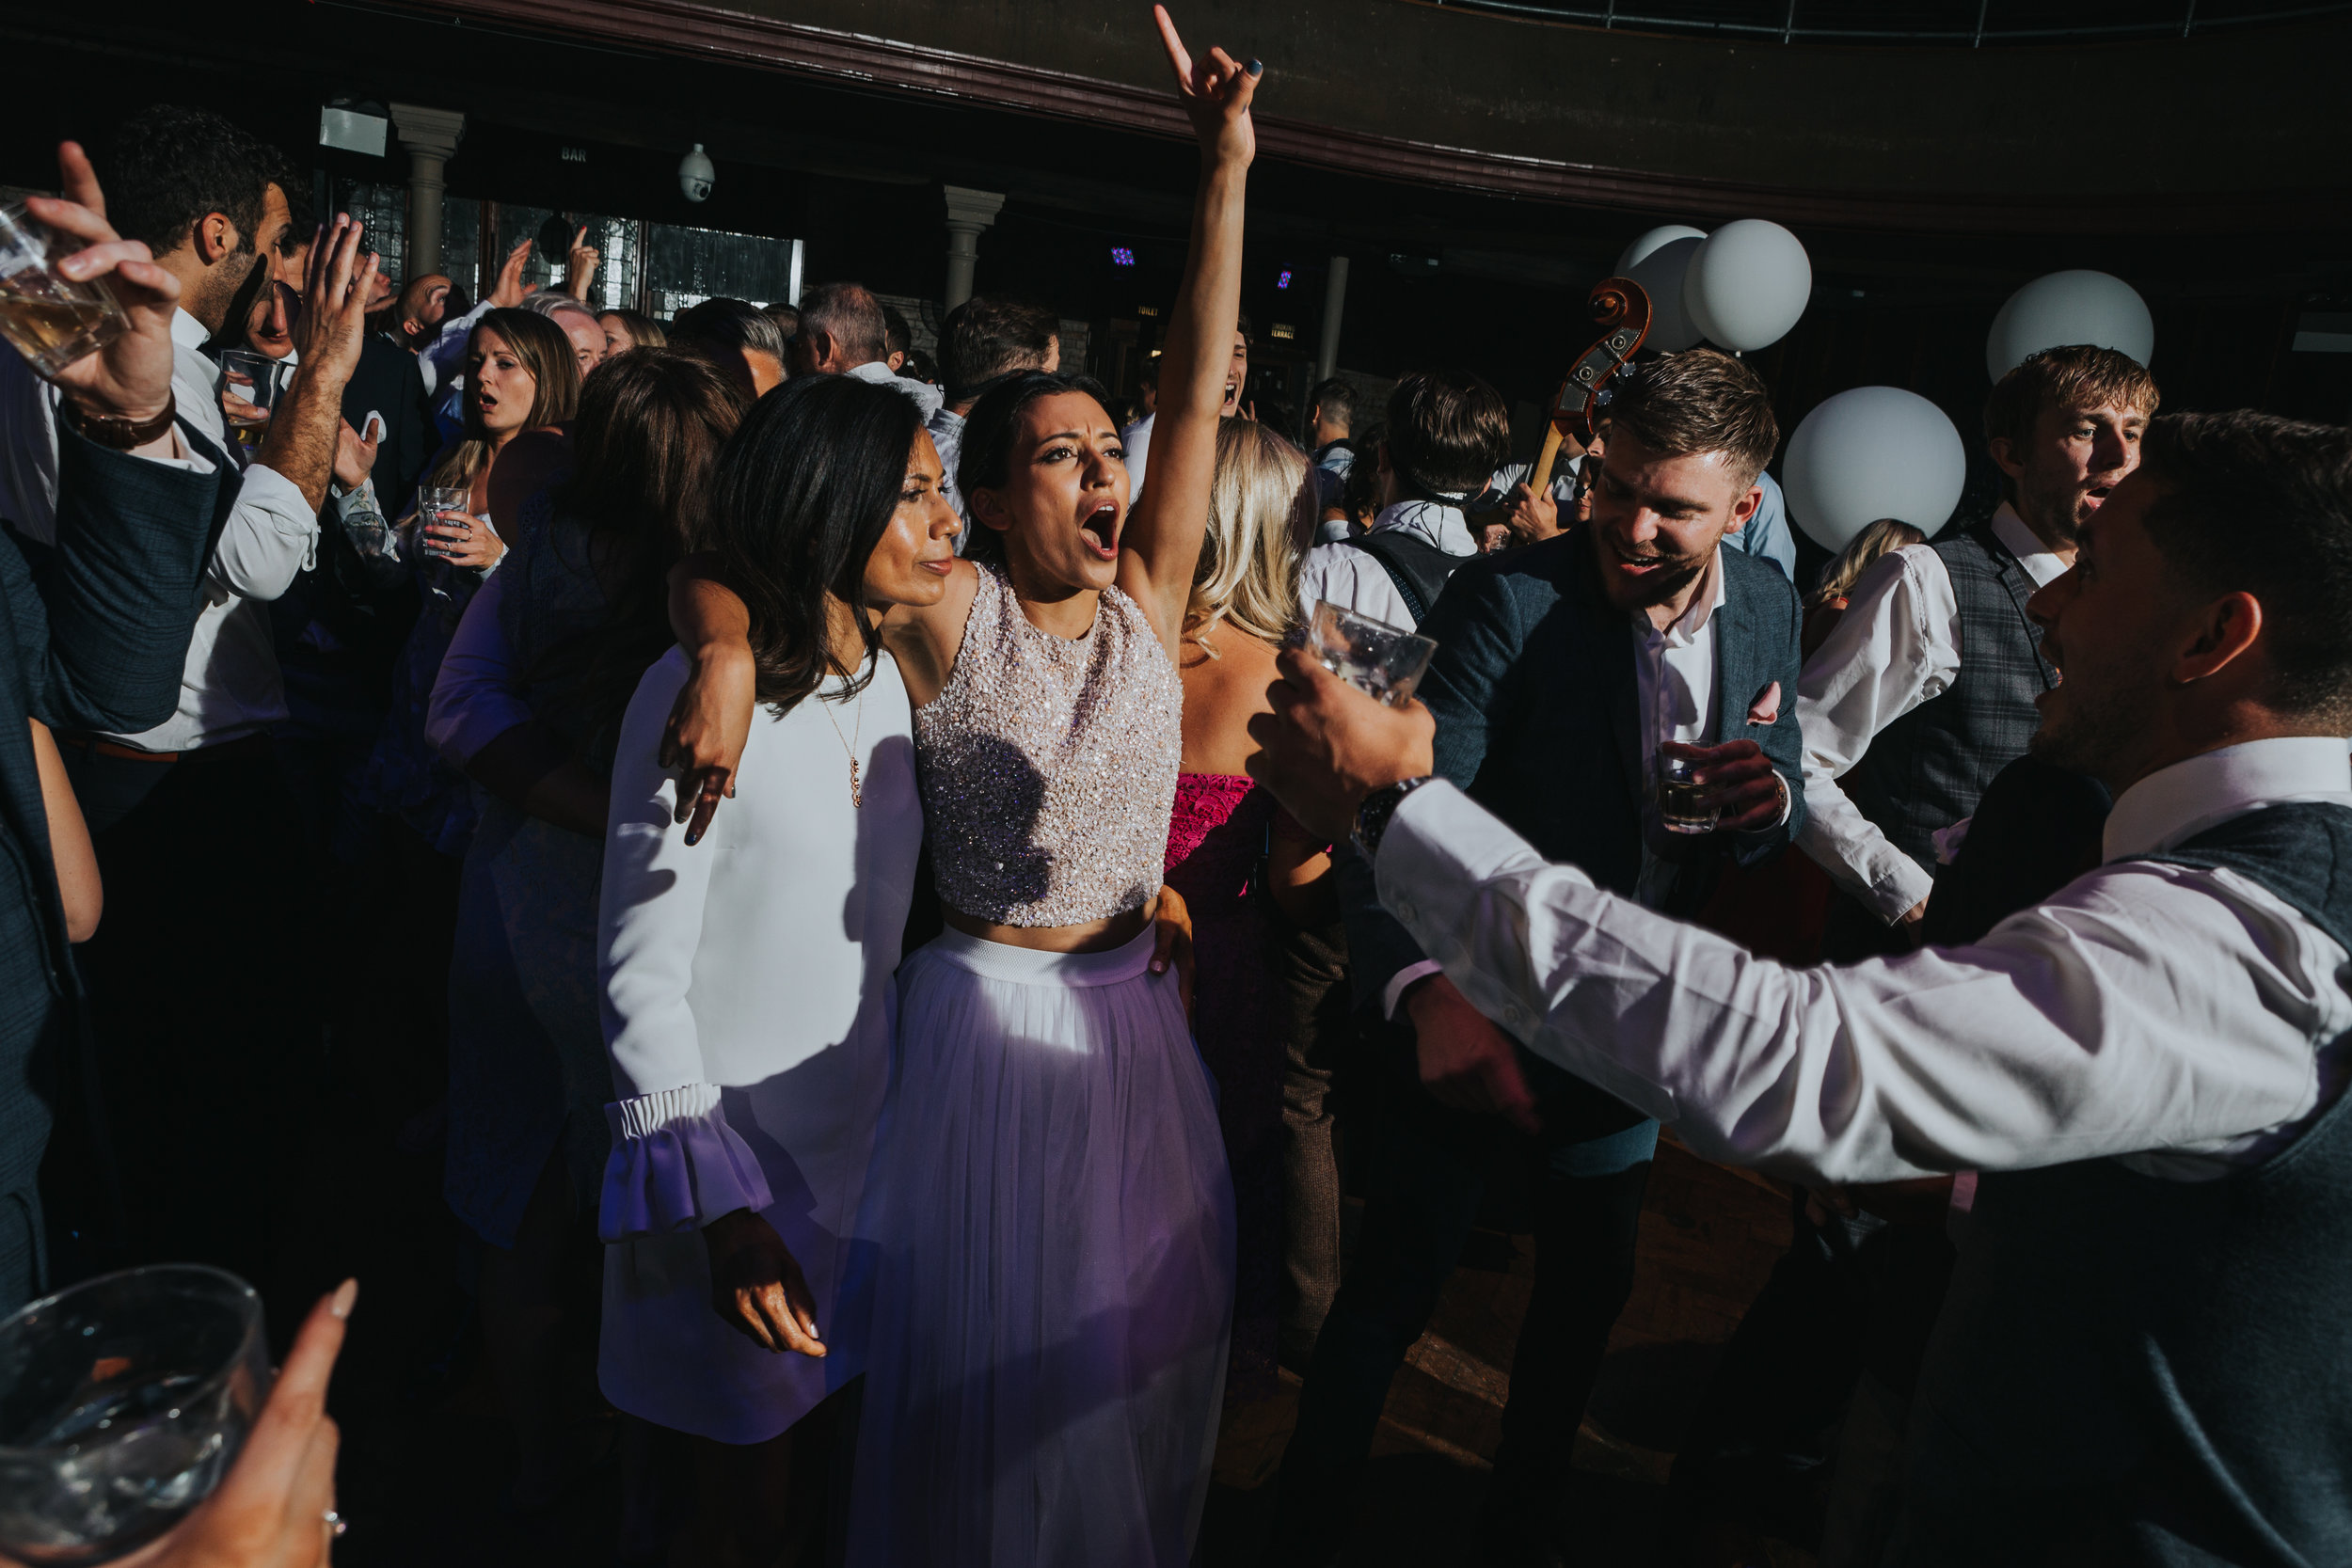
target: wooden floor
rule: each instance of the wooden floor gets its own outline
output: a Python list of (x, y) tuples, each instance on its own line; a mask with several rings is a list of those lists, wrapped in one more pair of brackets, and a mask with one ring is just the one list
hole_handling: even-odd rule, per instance
[[(1651, 1563), (1661, 1528), (1665, 1480), (1687, 1414), (1729, 1335), (1788, 1241), (1788, 1198), (1764, 1179), (1708, 1165), (1669, 1141), (1661, 1142), (1646, 1196), (1633, 1295), (1616, 1328), (1579, 1444), (1575, 1510), (1588, 1564)], [(1511, 1354), (1531, 1290), (1531, 1240), (1481, 1230), (1441, 1300), (1438, 1315), (1393, 1386), (1341, 1562), (1350, 1568), (1394, 1564), (1436, 1568), (1470, 1560), (1468, 1541), (1496, 1446)], [(1258, 1562), (1270, 1517), (1273, 1478), (1295, 1415), (1298, 1381), (1286, 1372), (1277, 1397), (1226, 1412), (1198, 1562), (1204, 1568), (1235, 1568)], [(1775, 1564), (1809, 1561), (1791, 1548), (1774, 1555)]]

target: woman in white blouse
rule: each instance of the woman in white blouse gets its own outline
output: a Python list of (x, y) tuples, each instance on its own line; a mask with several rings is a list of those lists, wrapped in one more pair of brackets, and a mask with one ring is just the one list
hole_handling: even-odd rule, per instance
[(895, 390), (843, 377), (806, 377), (763, 398), (723, 451), (705, 539), (748, 612), (747, 657), (702, 673), (758, 697), (734, 804), (697, 848), (682, 831), (676, 769), (660, 766), (663, 726), (691, 672), (675, 649), (645, 674), (625, 720), (612, 778), (600, 932), (606, 1033), (618, 1100), (598, 1227), (608, 1243), (599, 1382), (621, 1410), (698, 1437), (697, 1560), (785, 1560), (808, 1522), (786, 1508), (796, 1440), (817, 1435), (795, 1424), (863, 1369), (864, 1287), (874, 1251), (856, 1220), (891, 1062), (897, 970), (923, 832), (907, 694), (879, 630), (889, 606), (935, 604), (946, 591), (958, 522), (914, 404)]

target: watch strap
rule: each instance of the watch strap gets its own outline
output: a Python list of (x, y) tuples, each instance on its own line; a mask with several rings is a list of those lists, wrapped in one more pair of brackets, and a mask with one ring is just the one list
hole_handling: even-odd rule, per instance
[(1428, 776), (1398, 782), (1371, 792), (1359, 806), (1352, 837), (1356, 847), (1368, 863), (1375, 860), (1381, 840), (1394, 814), (1406, 796), (1432, 781)]
[(75, 399), (68, 395), (60, 404), (67, 423), (88, 441), (115, 450), (131, 451), (161, 438), (171, 431), (176, 420), (176, 405), (167, 404), (161, 413), (142, 422), (125, 417), (97, 413), (87, 410)]

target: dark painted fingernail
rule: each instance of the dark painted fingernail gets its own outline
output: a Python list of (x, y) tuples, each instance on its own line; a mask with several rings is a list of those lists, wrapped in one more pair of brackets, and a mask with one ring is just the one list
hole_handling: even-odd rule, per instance
[(1253, 77), (1262, 75), (1263, 68), (1262, 61), (1253, 58), (1247, 63), (1244, 68), (1248, 74)]
[(690, 847), (696, 846), (702, 835), (702, 830), (690, 827), (684, 838), (685, 845)]

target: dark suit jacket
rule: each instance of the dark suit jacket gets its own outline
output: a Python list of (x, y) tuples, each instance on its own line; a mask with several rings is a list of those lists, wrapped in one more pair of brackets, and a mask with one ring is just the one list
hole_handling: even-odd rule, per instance
[(60, 428), (56, 547), (42, 552), (39, 577), (13, 535), (0, 536), (0, 1194), (32, 1186), (48, 1132), (61, 1056), (80, 995), (49, 846), (48, 825), (26, 720), (37, 717), (53, 729), (137, 733), (164, 721), (177, 707), (183, 661), (201, 602), (201, 575), (233, 472), (221, 456), (213, 474), (199, 475), (100, 448)]
[(386, 427), (372, 477), (388, 516), (399, 516), (423, 468), (440, 444), (416, 356), (380, 337), (371, 335), (363, 341), (359, 361), (346, 388), (342, 403), (343, 417), (357, 432), (370, 410), (382, 414)]
[[(1633, 628), (1629, 615), (1607, 603), (1587, 535), (1581, 532), (1467, 562), (1456, 571), (1421, 630), (1439, 644), (1419, 691), (1437, 720), (1436, 768), (1507, 823), (1547, 859), (1575, 863), (1603, 888), (1631, 896), (1643, 865), (1645, 788)], [(1653, 847), (1681, 861), (1663, 909), (1683, 915), (1697, 911), (1728, 853), (1745, 865), (1780, 851), (1803, 823), (1802, 745), (1796, 713), (1801, 610), (1790, 583), (1769, 560), (1720, 551), (1726, 600), (1713, 621), (1718, 722), (1709, 743), (1755, 738), (1789, 785), (1794, 804), (1787, 825), (1763, 832), (1685, 840), (1654, 833)], [(1379, 909), (1359, 858), (1342, 877), (1358, 1003), (1375, 1006), (1391, 977), (1424, 957), (1402, 926)], [(1750, 708), (1775, 680), (1781, 688), (1776, 723), (1749, 725)]]
[[(326, 731), (355, 736), (372, 736), (389, 705), (393, 665), (419, 611), (412, 574), (403, 571), (388, 585), (381, 585), (342, 531), (331, 501), (322, 512), (316, 559), (268, 609), (294, 733)], [(386, 517), (400, 516), (439, 443), (415, 355), (379, 337), (369, 336), (342, 399), (342, 418), (358, 432), (371, 410), (382, 414), (386, 425), (371, 477)]]

